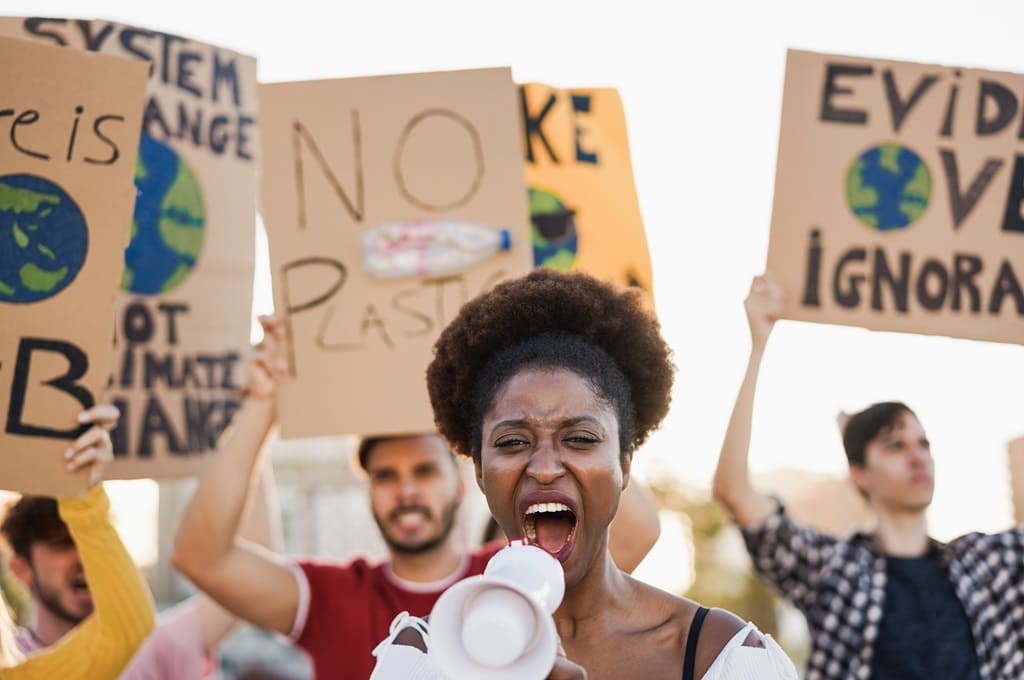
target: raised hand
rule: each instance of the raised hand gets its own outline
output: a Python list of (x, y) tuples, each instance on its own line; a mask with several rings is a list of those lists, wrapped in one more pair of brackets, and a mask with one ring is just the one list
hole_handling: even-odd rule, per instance
[(256, 399), (269, 400), (274, 398), (281, 381), (287, 370), (286, 351), (286, 338), (283, 320), (274, 316), (261, 316), (259, 320), (263, 328), (264, 338), (256, 347), (249, 363), (247, 394)]
[(106, 471), (113, 458), (113, 449), (109, 431), (116, 426), (120, 413), (116, 407), (104, 404), (96, 406), (80, 413), (77, 418), (80, 423), (93, 425), (90, 429), (80, 436), (65, 453), (68, 471), (72, 472), (82, 469), (88, 469), (89, 487), (93, 486), (103, 480)]
[(744, 302), (752, 339), (756, 343), (766, 343), (775, 322), (781, 314), (783, 305), (783, 293), (781, 288), (769, 273), (754, 277), (747, 297)]

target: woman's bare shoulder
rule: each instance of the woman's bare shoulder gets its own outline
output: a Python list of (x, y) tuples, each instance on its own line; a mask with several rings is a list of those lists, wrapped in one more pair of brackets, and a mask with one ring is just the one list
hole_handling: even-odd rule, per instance
[[(701, 604), (687, 598), (678, 596), (637, 581), (636, 593), (638, 609), (642, 607), (659, 619), (667, 641), (684, 651), (694, 621)], [(727, 610), (710, 608), (701, 626), (697, 640), (696, 669), (698, 678), (710, 667), (726, 645), (748, 624), (740, 618)], [(764, 647), (765, 643), (758, 631), (754, 628), (743, 642), (743, 646)]]

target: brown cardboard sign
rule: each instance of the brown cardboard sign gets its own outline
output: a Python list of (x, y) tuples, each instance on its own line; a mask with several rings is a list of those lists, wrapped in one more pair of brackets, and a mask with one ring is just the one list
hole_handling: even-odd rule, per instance
[(522, 129), (535, 265), (566, 271), (581, 270), (601, 279), (642, 289), (648, 302), (653, 307), (652, 274), (649, 254), (632, 173), (624, 110), (617, 91), (608, 88), (555, 89), (544, 84), (530, 83), (519, 87), (523, 119)]
[(302, 437), (349, 433), (394, 433), (432, 430), (433, 421), (423, 377), (435, 339), (465, 301), (503, 279), (527, 273), (532, 263), (519, 135), (519, 112), (515, 88), (508, 69), (478, 70), (260, 85), (261, 134), (263, 142), (262, 211), (268, 232), (276, 307), (285, 319), (290, 342), (290, 379), (285, 382), (280, 407), (282, 437)]
[(870, 329), (941, 335), (1013, 343), (1024, 341), (1024, 128), (1021, 121), (1024, 75), (792, 51), (788, 53), (768, 267), (787, 293), (785, 318), (865, 327)]
[(255, 241), (255, 202), (258, 143), (256, 123), (256, 59), (179, 36), (108, 21), (37, 18), (0, 19), (0, 32), (50, 43), (149, 61), (150, 72), (135, 179), (139, 191), (132, 226), (132, 239), (125, 253), (115, 339), (115, 354), (108, 396), (122, 410), (122, 419), (113, 434), (117, 459), (110, 476), (116, 478), (187, 476), (199, 469), (238, 406), (238, 389), (244, 384), (243, 361), (249, 346)]
[(0, 230), (0, 419), (0, 486), (7, 490), (74, 497), (86, 488), (86, 473), (67, 474), (64, 453), (75, 438), (87, 430), (76, 421), (77, 413), (100, 402), (109, 377), (111, 330), (124, 248), (128, 242), (135, 191), (132, 181), (145, 95), (146, 66), (133, 60), (76, 52), (10, 38), (0, 38)]

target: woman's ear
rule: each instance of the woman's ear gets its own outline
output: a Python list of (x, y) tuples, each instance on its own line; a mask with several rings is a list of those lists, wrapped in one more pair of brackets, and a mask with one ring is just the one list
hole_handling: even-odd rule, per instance
[(481, 453), (476, 453), (473, 457), (475, 474), (475, 478), (479, 488), (483, 493), (483, 482), (482, 478), (483, 474), (482, 469)]
[(631, 451), (619, 457), (620, 459), (620, 464), (622, 471), (622, 483), (621, 487), (624, 491), (629, 483), (633, 452)]
[[(29, 588), (33, 587), (33, 571), (31, 566), (27, 560), (19, 555), (13, 554), (9, 560), (8, 565), (11, 572), (23, 585)], [(4, 606), (1, 602), (0, 606)]]

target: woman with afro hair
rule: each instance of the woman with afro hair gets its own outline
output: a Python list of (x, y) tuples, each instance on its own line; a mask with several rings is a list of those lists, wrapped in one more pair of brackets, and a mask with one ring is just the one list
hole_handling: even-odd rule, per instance
[(467, 303), (439, 338), (426, 377), (437, 426), (457, 453), (473, 458), (478, 483), (499, 526), (510, 539), (523, 538), (554, 556), (564, 567), (566, 594), (554, 617), (565, 655), (558, 658), (549, 678), (740, 679), (797, 678), (795, 668), (775, 642), (727, 611), (711, 609), (637, 581), (616, 567), (608, 551), (608, 528), (629, 479), (633, 454), (668, 412), (674, 368), (656, 319), (645, 310), (637, 293), (620, 290), (581, 273), (566, 274), (542, 269), (503, 284)]

